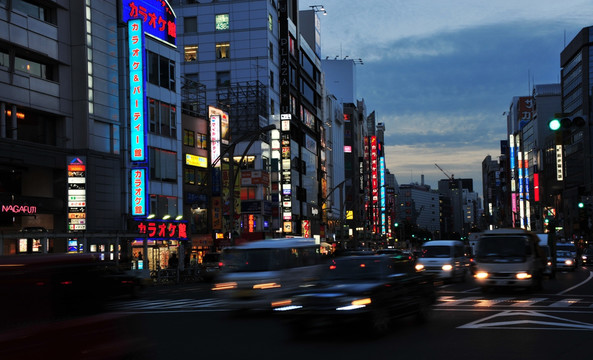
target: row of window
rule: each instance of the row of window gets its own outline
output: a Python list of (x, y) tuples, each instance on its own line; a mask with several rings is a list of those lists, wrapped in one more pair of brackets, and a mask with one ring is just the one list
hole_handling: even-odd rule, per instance
[[(228, 13), (224, 13), (220, 14), (215, 14), (215, 31), (223, 31), (230, 30), (230, 17)], [(184, 33), (194, 33), (198, 31), (198, 24), (196, 15), (191, 17), (184, 17), (183, 21)], [(274, 26), (274, 20), (272, 14), (268, 14), (268, 30), (273, 32)]]
[(4, 67), (11, 68), (11, 62), (15, 71), (26, 73), (32, 76), (35, 76), (46, 80), (57, 81), (57, 68), (51, 64), (47, 63), (39, 62), (18, 54), (11, 56), (7, 50), (0, 49), (0, 67)]
[[(230, 17), (228, 13), (221, 14), (215, 14), (215, 30), (219, 31), (230, 30)], [(193, 33), (197, 32), (197, 17), (193, 16), (194, 17), (184, 17), (183, 21), (184, 31), (186, 33)]]
[[(216, 59), (226, 59), (230, 58), (230, 42), (220, 42), (215, 44), (216, 54)], [(198, 45), (185, 45), (184, 48), (184, 61), (189, 62), (197, 61)]]
[(196, 133), (191, 130), (183, 129), (183, 145), (191, 147), (196, 147), (200, 149), (208, 149), (207, 140), (207, 134)]

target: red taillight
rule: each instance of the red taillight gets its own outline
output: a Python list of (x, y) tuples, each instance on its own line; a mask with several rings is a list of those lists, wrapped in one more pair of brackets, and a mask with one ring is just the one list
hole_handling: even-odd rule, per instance
[(332, 270), (336, 269), (336, 266), (334, 265), (330, 265), (329, 269)]
[(224, 263), (223, 265), (223, 262), (219, 262), (218, 265), (219, 267), (223, 267)]
[(71, 285), (72, 283), (72, 281), (61, 281), (60, 284), (63, 285)]

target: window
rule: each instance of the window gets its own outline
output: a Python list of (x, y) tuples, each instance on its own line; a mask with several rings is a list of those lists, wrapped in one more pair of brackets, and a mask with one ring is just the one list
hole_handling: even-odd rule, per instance
[(184, 23), (183, 21), (184, 27), (184, 33), (193, 33), (197, 32), (197, 17), (184, 17)]
[(268, 25), (269, 31), (273, 31), (273, 18), (271, 14), (268, 14)]
[(274, 89), (274, 72), (272, 71), (270, 71), (270, 88), (273, 89)]
[(179, 214), (177, 206), (177, 197), (158, 195), (150, 195), (150, 213), (155, 214), (157, 218), (161, 218), (165, 215), (175, 216)]
[(230, 72), (228, 71), (221, 71), (216, 73), (217, 87), (226, 87), (230, 86)]
[(195, 135), (194, 131), (193, 131), (185, 129), (183, 131), (183, 145), (191, 147), (195, 147)]
[(177, 165), (176, 153), (171, 151), (155, 148), (149, 148), (150, 170), (150, 176), (152, 180), (171, 181), (176, 181), (176, 163)]
[(216, 55), (217, 59), (225, 59), (230, 57), (230, 44), (231, 43), (227, 42), (216, 43)]
[(190, 166), (184, 167), (184, 183), (191, 185), (198, 185), (203, 186), (207, 185), (207, 177), (208, 171), (200, 169)]
[(176, 106), (150, 98), (149, 99), (149, 132), (155, 134), (172, 138), (176, 138)]
[(54, 24), (57, 24), (55, 13), (55, 9), (50, 8), (45, 6), (38, 5), (28, 1), (24, 0), (19, 0), (17, 1), (13, 1), (12, 4), (13, 9), (20, 11), (24, 13), (30, 17), (35, 18), (42, 21), (47, 22)]
[(253, 200), (257, 199), (256, 194), (257, 187), (241, 187), (241, 200)]
[(167, 58), (152, 52), (148, 51), (147, 54), (148, 66), (148, 81), (153, 84), (160, 86), (167, 89), (175, 91), (176, 90), (175, 71), (175, 62)]
[(215, 17), (215, 30), (219, 31), (220, 30), (229, 30), (230, 26), (229, 18), (229, 14), (227, 13), (225, 14), (217, 14)]
[[(57, 81), (56, 77), (54, 73), (54, 68), (51, 64), (46, 64), (27, 59), (15, 55), (14, 62), (14, 70), (27, 73), (30, 75), (38, 77), (47, 80)], [(6, 57), (7, 62), (9, 61), (9, 57)]]
[(270, 42), (269, 45), (269, 57), (272, 62), (274, 58), (274, 47), (272, 42)]
[(184, 46), (184, 58), (186, 62), (192, 62), (197, 60), (197, 57), (198, 45), (188, 45)]
[(2, 50), (0, 50), (0, 66), (5, 67), (9, 67), (9, 54), (6, 52)]
[(198, 133), (196, 136), (196, 144), (197, 148), (204, 149), (208, 149), (208, 136), (205, 134)]

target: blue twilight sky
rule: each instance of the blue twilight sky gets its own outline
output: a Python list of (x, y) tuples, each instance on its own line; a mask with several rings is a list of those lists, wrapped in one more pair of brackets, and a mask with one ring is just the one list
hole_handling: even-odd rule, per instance
[(560, 53), (582, 28), (593, 25), (593, 0), (363, 0), (337, 0), (311, 1), (300, 0), (300, 10), (307, 10), (312, 5), (323, 5), (327, 12), (325, 16), (320, 14), (322, 57), (360, 59), (365, 63), (357, 66), (357, 99), (364, 99), (369, 113), (376, 110), (377, 122), (385, 123), (386, 164), (401, 185), (421, 181), (421, 175), (425, 176), (425, 183), (436, 189), (439, 180), (446, 177), (434, 164), (438, 165), (455, 178), (474, 178), (474, 190), (482, 197), (481, 163), (488, 154), (497, 159), (500, 154), (500, 140), (506, 139), (506, 117), (502, 114), (509, 109), (513, 96), (528, 96), (533, 84), (560, 83)]

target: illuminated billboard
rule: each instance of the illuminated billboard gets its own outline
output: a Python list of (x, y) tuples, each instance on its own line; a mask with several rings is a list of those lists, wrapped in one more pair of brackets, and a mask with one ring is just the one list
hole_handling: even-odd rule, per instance
[(142, 168), (132, 168), (131, 171), (132, 192), (131, 193), (132, 215), (135, 216), (147, 216), (147, 190), (146, 173), (146, 169)]
[(69, 157), (67, 166), (68, 176), (67, 204), (68, 214), (68, 231), (82, 231), (86, 230), (86, 166), (84, 157)]
[(145, 33), (156, 39), (176, 48), (176, 16), (172, 8), (166, 0), (122, 0), (122, 21), (127, 22), (133, 19), (140, 19), (144, 28)]
[(131, 161), (138, 162), (146, 161), (146, 148), (145, 143), (146, 139), (145, 102), (145, 81), (144, 70), (145, 66), (144, 59), (144, 38), (142, 30), (142, 22), (139, 20), (129, 20), (128, 25), (129, 68), (130, 89), (129, 87), (130, 105), (130, 155)]

